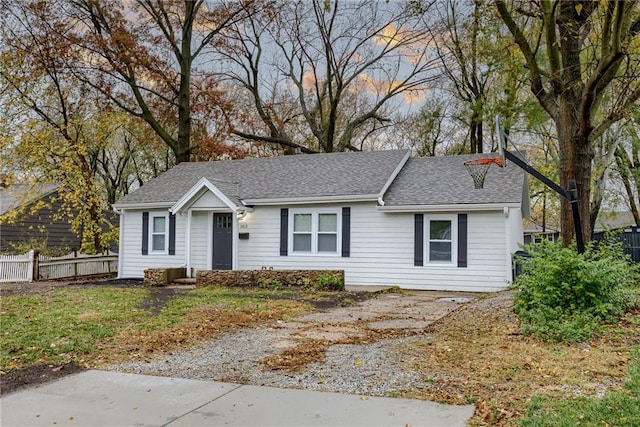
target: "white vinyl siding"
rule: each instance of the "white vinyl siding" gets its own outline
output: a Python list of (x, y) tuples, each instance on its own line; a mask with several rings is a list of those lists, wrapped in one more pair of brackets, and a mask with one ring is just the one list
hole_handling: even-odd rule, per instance
[(209, 223), (211, 220), (211, 213), (204, 211), (195, 211), (192, 213), (191, 224), (190, 249), (190, 267), (196, 270), (203, 270), (208, 268), (210, 264), (207, 259), (208, 255), (207, 245), (210, 243), (209, 235), (210, 231)]
[[(516, 244), (522, 241), (522, 228), (519, 209), (494, 211), (447, 212), (443, 214), (455, 219), (458, 213), (468, 213), (467, 268), (459, 268), (455, 265), (440, 265), (427, 263), (423, 266), (414, 266), (414, 213), (388, 213), (377, 210), (375, 204), (362, 202), (345, 205), (313, 205), (305, 208), (321, 210), (329, 208), (338, 213), (338, 222), (341, 218), (340, 207), (351, 206), (350, 257), (340, 256), (341, 239), (337, 240), (338, 253), (319, 256), (289, 255), (280, 257), (280, 207), (257, 207), (238, 222), (240, 232), (249, 234), (249, 240), (237, 240), (237, 269), (258, 269), (271, 267), (275, 269), (345, 269), (346, 285), (383, 285), (414, 289), (473, 291), (492, 291), (504, 289), (511, 277), (510, 253), (518, 249)], [(176, 215), (176, 255), (141, 255), (142, 223), (142, 210), (125, 211), (122, 221), (120, 256), (122, 268), (119, 273), (120, 277), (142, 277), (145, 268), (177, 267), (185, 265), (185, 227), (187, 215)], [(197, 269), (207, 268), (208, 217), (211, 213), (193, 211), (191, 221), (192, 228), (190, 250), (192, 268)], [(150, 217), (154, 212), (163, 213), (167, 210), (151, 210)], [(425, 213), (425, 221), (433, 214)], [(289, 209), (290, 218), (294, 209)]]
[[(351, 206), (350, 257), (342, 258), (340, 254), (318, 257), (309, 256), (302, 258), (296, 255), (280, 256), (279, 251), (280, 227), (280, 207), (257, 207), (241, 221), (243, 232), (249, 232), (250, 239), (238, 241), (238, 269), (259, 269), (263, 268), (286, 269), (345, 269), (346, 285), (381, 285), (398, 286), (409, 289), (453, 290), (464, 291), (491, 291), (504, 289), (511, 278), (509, 256), (505, 242), (507, 238), (504, 211), (478, 211), (462, 212), (468, 214), (468, 266), (464, 268), (449, 264), (427, 264), (423, 266), (414, 266), (414, 213), (389, 213), (378, 211), (374, 203), (354, 203), (335, 207), (336, 211), (343, 206)], [(304, 207), (306, 210), (328, 208), (327, 204)], [(456, 220), (458, 212), (443, 213)], [(290, 220), (294, 209), (289, 209)], [(512, 212), (514, 218), (520, 212)], [(291, 240), (291, 224), (289, 230)], [(340, 248), (340, 239), (337, 244)]]
[(217, 208), (230, 209), (223, 201), (210, 191), (206, 190), (190, 207), (194, 209), (200, 209)]
[[(120, 230), (122, 243), (119, 249), (119, 255), (122, 268), (118, 273), (120, 278), (140, 278), (144, 277), (144, 270), (148, 268), (179, 267), (185, 265), (184, 249), (184, 235), (186, 215), (176, 215), (176, 250), (175, 255), (168, 255), (166, 252), (162, 253), (153, 253), (149, 244), (149, 255), (141, 255), (142, 239), (142, 210), (128, 210), (123, 212), (122, 229)], [(167, 209), (146, 210), (149, 214), (149, 227), (151, 227), (153, 215), (168, 215), (168, 206)], [(151, 228), (148, 233), (151, 235)]]

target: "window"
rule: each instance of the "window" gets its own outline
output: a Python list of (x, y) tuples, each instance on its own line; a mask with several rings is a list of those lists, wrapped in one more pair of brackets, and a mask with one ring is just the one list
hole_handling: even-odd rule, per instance
[(291, 248), (293, 253), (330, 254), (335, 254), (338, 252), (339, 230), (339, 217), (337, 211), (328, 211), (323, 210), (315, 212), (300, 211), (298, 212), (293, 211), (291, 217)]
[(312, 246), (312, 214), (294, 214), (293, 233), (293, 252), (311, 252)]
[(168, 220), (166, 215), (151, 215), (151, 223), (150, 244), (152, 252), (166, 252), (167, 248)]
[(441, 217), (425, 217), (427, 223), (425, 228), (426, 230), (426, 258), (427, 262), (437, 264), (452, 264), (455, 260), (455, 244), (456, 222), (453, 218)]
[(337, 252), (337, 214), (318, 214), (318, 252)]

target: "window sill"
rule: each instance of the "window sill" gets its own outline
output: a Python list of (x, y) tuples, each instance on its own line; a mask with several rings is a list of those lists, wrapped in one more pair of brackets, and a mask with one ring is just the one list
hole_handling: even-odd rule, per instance
[(289, 256), (294, 257), (323, 257), (321, 258), (330, 257), (339, 257), (342, 255), (336, 252), (332, 253), (324, 252), (315, 253), (307, 252), (291, 252), (290, 251)]
[(449, 269), (454, 268), (458, 268), (458, 267), (457, 263), (446, 263), (428, 262), (424, 262), (426, 263), (422, 266), (424, 267), (435, 268)]

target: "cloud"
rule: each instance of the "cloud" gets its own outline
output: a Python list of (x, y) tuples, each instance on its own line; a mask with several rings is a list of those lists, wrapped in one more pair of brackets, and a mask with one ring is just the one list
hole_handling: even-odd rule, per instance
[(310, 72), (306, 72), (303, 74), (302, 81), (302, 87), (306, 90), (311, 90), (315, 88), (316, 82), (316, 78), (314, 74)]
[[(393, 90), (401, 89), (403, 82), (398, 80), (388, 81), (377, 80), (366, 73), (362, 73), (358, 76), (362, 82), (365, 89), (370, 95), (379, 96), (386, 94)], [(410, 105), (422, 102), (427, 94), (427, 89), (414, 88), (413, 89), (400, 92), (404, 103)]]
[(375, 35), (372, 39), (374, 43), (381, 46), (385, 46), (394, 47), (399, 44), (402, 40), (401, 36), (397, 27), (393, 24), (389, 24), (383, 28), (381, 32)]

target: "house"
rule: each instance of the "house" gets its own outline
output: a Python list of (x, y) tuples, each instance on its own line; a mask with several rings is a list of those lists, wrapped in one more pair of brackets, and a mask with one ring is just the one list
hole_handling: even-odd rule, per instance
[(598, 216), (593, 235), (593, 239), (599, 242), (605, 238), (609, 232), (613, 232), (622, 245), (623, 252), (629, 256), (636, 263), (640, 263), (640, 228), (637, 223), (632, 212), (630, 211), (605, 212), (601, 211)]
[(512, 255), (523, 241), (522, 218), (529, 213), (528, 185), (524, 172), (516, 167), (491, 167), (482, 189), (476, 189), (462, 162), (475, 156), (411, 158), (408, 150), (302, 155), (212, 162), (182, 163), (123, 198), (114, 207), (120, 215), (120, 277), (142, 278), (145, 269), (186, 266), (188, 274), (210, 269), (344, 269), (346, 285), (394, 285), (410, 289), (489, 291), (503, 289), (511, 279)]
[[(13, 184), (0, 187), (0, 252), (23, 252), (28, 249), (38, 248), (58, 252), (66, 252), (81, 249), (81, 240), (77, 234), (72, 231), (70, 221), (57, 213), (64, 211), (61, 200), (58, 196), (58, 185), (54, 184), (33, 185), (29, 184)], [(116, 223), (113, 212), (105, 212), (107, 217), (112, 223)], [(15, 215), (15, 220), (8, 220)], [(117, 249), (114, 245), (113, 249)]]
[[(61, 211), (61, 204), (57, 197), (58, 186), (51, 184), (36, 186), (25, 184), (14, 184), (0, 189), (0, 252), (8, 252), (23, 251), (28, 245), (46, 245), (47, 249), (66, 251), (80, 247), (80, 240), (72, 231), (68, 221), (56, 217), (55, 212)], [(7, 221), (6, 218), (12, 213), (19, 213), (16, 221)]]

